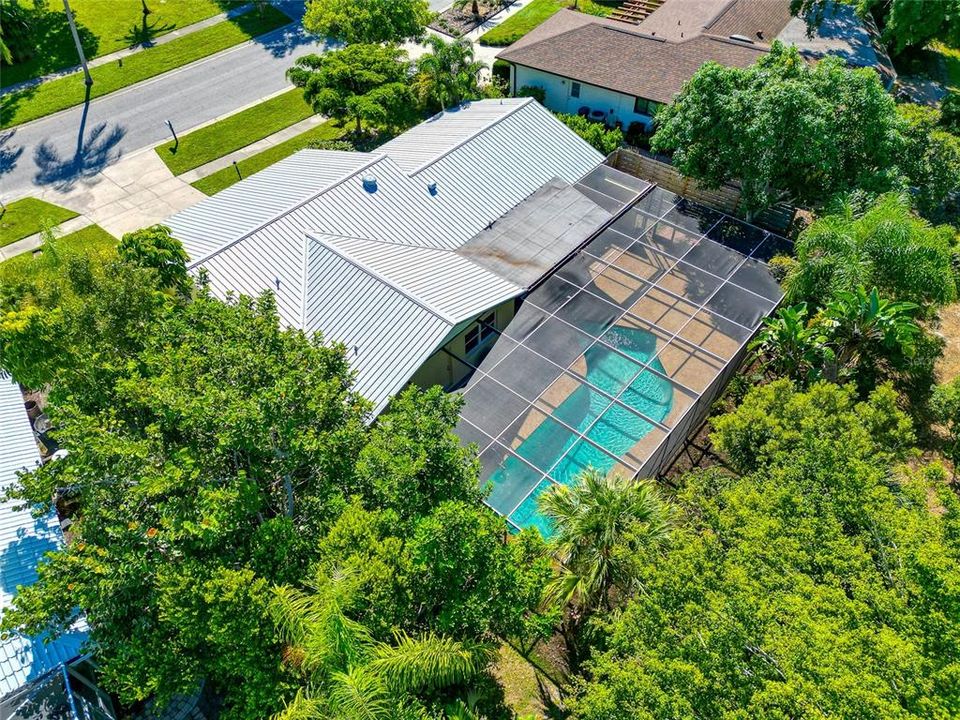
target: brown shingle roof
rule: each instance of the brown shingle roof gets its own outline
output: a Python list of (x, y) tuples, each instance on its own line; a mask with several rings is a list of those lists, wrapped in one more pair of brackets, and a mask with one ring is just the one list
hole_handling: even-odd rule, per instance
[(714, 36), (729, 37), (735, 35), (745, 36), (756, 42), (771, 44), (791, 19), (789, 0), (735, 0), (717, 19), (707, 25), (704, 31)]
[(500, 59), (615, 91), (668, 104), (701, 65), (711, 60), (727, 66), (748, 67), (767, 51), (765, 46), (757, 46), (701, 35), (682, 42), (668, 42), (640, 33), (636, 28), (612, 21), (598, 22), (593, 17), (590, 22), (557, 32), (552, 26), (569, 28), (572, 20), (564, 15), (577, 15), (569, 11), (561, 11), (541, 25), (540, 38), (524, 43), (518, 42), (497, 55)]

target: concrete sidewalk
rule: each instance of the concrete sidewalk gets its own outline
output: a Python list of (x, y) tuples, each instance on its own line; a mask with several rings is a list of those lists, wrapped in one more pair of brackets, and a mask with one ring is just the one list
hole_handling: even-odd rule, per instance
[[(167, 33), (146, 44), (141, 43), (101, 56), (88, 60), (88, 67), (92, 68), (121, 60), (129, 56), (154, 47), (165, 44), (171, 41), (209, 27), (223, 21), (236, 17), (252, 10), (253, 6), (249, 4), (245, 4)], [(35, 86), (47, 81), (82, 71), (82, 66), (78, 64), (44, 75), (40, 77), (22, 81), (2, 88), (2, 94)]]

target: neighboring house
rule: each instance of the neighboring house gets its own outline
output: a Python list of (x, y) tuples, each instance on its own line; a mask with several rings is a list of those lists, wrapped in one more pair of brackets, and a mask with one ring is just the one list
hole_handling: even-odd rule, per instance
[(514, 93), (526, 85), (544, 89), (546, 106), (557, 112), (584, 114), (613, 126), (618, 123), (627, 131), (634, 122), (649, 128), (657, 108), (672, 101), (687, 80), (708, 60), (732, 67), (747, 67), (768, 52), (774, 39), (797, 45), (804, 55), (814, 61), (828, 54), (842, 56), (851, 66), (876, 68), (889, 89), (895, 76), (892, 66), (876, 41), (876, 28), (859, 20), (851, 6), (831, 7), (818, 31), (808, 39), (804, 20), (790, 16), (788, 0), (668, 0), (638, 25), (566, 10), (559, 12), (496, 56), (511, 65), (510, 89)]
[[(82, 623), (52, 641), (42, 636), (30, 637), (15, 633), (0, 638), (0, 720), (31, 720), (35, 718), (62, 718), (66, 720), (113, 720), (113, 711), (109, 699), (94, 686), (89, 665), (80, 655), (87, 636), (86, 627)], [(0, 502), (0, 609), (9, 607), (20, 586), (28, 585), (37, 579), (37, 567), (47, 552), (57, 549), (64, 540), (55, 512), (34, 517), (28, 508), (19, 510), (17, 501)], [(0, 371), (0, 492), (16, 480), (18, 471), (34, 468), (40, 463), (40, 454), (18, 385)]]
[[(531, 99), (481, 100), (433, 117), (370, 153), (305, 150), (170, 218), (168, 223), (191, 257), (191, 270), (206, 269), (212, 290), (222, 297), (233, 291), (254, 296), (267, 289), (275, 293), (282, 322), (345, 345), (356, 375), (356, 390), (373, 402), (374, 416), (383, 410), (390, 398), (410, 381), (453, 387), (465, 376), (440, 349), (447, 348), (462, 356), (479, 358), (489, 345), (492, 328), (504, 328), (513, 317), (515, 299), (557, 263), (611, 216), (572, 186), (604, 161), (601, 155)], [(524, 247), (514, 263), (535, 272), (498, 274), (473, 239), (533, 196), (546, 220), (561, 218), (563, 225), (539, 230), (537, 246)]]

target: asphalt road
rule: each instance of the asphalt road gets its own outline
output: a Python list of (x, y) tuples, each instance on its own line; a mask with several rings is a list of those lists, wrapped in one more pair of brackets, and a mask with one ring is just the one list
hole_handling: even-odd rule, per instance
[[(5, 200), (51, 188), (65, 191), (92, 179), (98, 172), (125, 155), (171, 137), (165, 121), (169, 119), (177, 131), (182, 132), (289, 86), (284, 74), (297, 57), (324, 49), (298, 25), (290, 25), (266, 35), (247, 45), (237, 47), (58, 114), (0, 132), (0, 193)], [(298, 3), (292, 3), (292, 15), (296, 16)]]

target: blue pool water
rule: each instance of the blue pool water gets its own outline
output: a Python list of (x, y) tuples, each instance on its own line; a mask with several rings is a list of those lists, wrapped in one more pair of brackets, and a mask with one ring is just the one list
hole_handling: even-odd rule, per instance
[[(595, 345), (585, 353), (587, 379), (594, 385), (614, 396), (623, 389), (620, 402), (659, 423), (669, 414), (672, 403), (672, 389), (668, 381), (646, 369), (637, 376), (640, 369), (655, 352), (656, 337), (642, 329), (618, 327), (605, 334), (604, 340), (617, 347), (626, 357), (600, 345)], [(553, 411), (553, 416), (575, 429), (616, 457), (624, 455), (655, 427), (650, 422), (617, 405), (607, 409), (609, 399), (585, 385), (581, 385)], [(566, 431), (552, 421), (545, 421), (513, 451), (538, 467), (545, 469), (556, 463), (549, 475), (558, 483), (572, 485), (580, 473), (589, 467), (608, 473), (615, 465), (614, 458)], [(537, 526), (546, 537), (552, 532), (547, 521), (537, 510), (537, 497), (551, 485), (545, 478), (510, 515), (509, 519), (519, 527)], [(508, 461), (489, 478), (494, 484), (518, 482), (530, 487), (533, 472), (525, 466), (523, 471), (513, 465), (523, 465), (514, 459)], [(649, 366), (662, 373), (664, 368), (656, 358)]]

